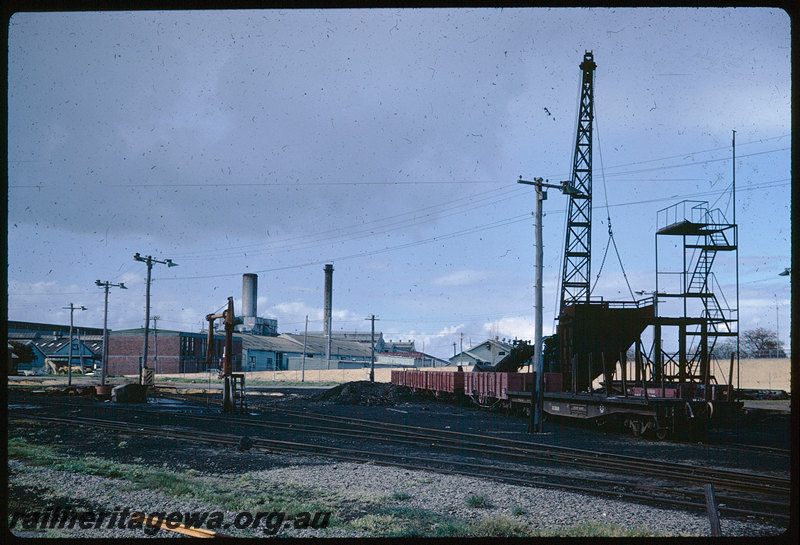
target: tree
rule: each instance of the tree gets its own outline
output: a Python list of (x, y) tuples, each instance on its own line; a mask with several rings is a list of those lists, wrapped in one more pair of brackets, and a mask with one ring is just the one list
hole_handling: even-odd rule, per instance
[[(713, 350), (713, 356), (714, 358), (726, 360), (730, 358), (731, 354), (736, 354), (737, 346), (736, 340), (732, 338), (729, 338), (717, 343), (716, 344)], [(750, 357), (747, 352), (744, 346), (740, 344), (739, 351), (740, 358), (746, 358)]]
[(753, 358), (786, 357), (782, 344), (777, 338), (777, 334), (773, 331), (763, 328), (756, 328), (756, 329), (744, 331), (740, 336), (740, 344), (742, 352)]

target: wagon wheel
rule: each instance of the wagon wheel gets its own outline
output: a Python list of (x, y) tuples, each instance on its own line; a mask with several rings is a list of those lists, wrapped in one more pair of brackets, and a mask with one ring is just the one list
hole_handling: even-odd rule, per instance
[(655, 434), (656, 438), (660, 441), (666, 439), (669, 435), (669, 429), (667, 428), (662, 428), (657, 430), (656, 429)]
[(642, 434), (642, 430), (643, 426), (641, 421), (637, 419), (633, 419), (635, 420), (631, 420), (631, 427), (632, 433), (634, 437), (640, 437)]

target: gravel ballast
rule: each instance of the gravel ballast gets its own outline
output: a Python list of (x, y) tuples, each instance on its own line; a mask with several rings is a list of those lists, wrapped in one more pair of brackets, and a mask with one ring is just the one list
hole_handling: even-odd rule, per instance
[[(485, 480), (362, 464), (334, 463), (320, 459), (305, 459), (297, 466), (249, 472), (249, 478), (256, 487), (277, 483), (323, 490), (339, 504), (351, 502), (363, 506), (363, 516), (369, 515), (370, 507), (395, 507), (433, 511), (451, 520), (472, 521), (503, 515), (526, 523), (535, 530), (564, 530), (585, 523), (606, 523), (628, 528), (643, 527), (652, 533), (667, 536), (710, 536), (710, 529), (707, 517), (689, 513), (546, 489), (497, 484)], [(44, 502), (53, 497), (81, 498), (85, 504), (111, 511), (115, 508), (129, 506), (147, 513), (181, 511), (216, 511), (218, 506), (192, 499), (176, 498), (152, 489), (133, 490), (129, 481), (30, 466), (10, 459), (10, 486), (48, 491), (41, 498)], [(741, 522), (722, 518), (722, 531), (724, 536), (763, 536), (780, 534), (784, 529), (755, 522)], [(56, 530), (55, 536), (86, 537), (145, 537), (144, 531), (103, 527), (99, 529)], [(369, 537), (369, 533), (342, 526), (320, 530), (282, 529), (280, 536)], [(221, 531), (236, 536), (264, 536), (262, 529), (238, 530), (232, 527)], [(489, 501), (486, 507), (470, 507), (467, 500), (472, 495), (484, 496)], [(42, 535), (23, 530), (18, 526), (14, 533), (27, 536)], [(225, 512), (225, 522), (233, 521), (237, 513)], [(156, 536), (167, 537), (176, 535), (163, 529)], [(229, 481), (234, 484), (242, 476), (230, 474)], [(336, 504), (330, 508), (336, 516)]]

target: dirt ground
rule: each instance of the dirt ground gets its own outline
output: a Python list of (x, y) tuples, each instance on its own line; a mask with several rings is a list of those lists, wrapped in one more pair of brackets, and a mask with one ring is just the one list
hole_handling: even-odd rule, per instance
[[(741, 388), (751, 389), (770, 389), (791, 391), (791, 361), (788, 357), (780, 359), (741, 359), (739, 366), (739, 383)], [(301, 378), (301, 371), (260, 371), (247, 373), (246, 381), (271, 381), (294, 382), (306, 382), (311, 384), (319, 382), (338, 383), (357, 381), (369, 379), (369, 368), (357, 369), (308, 370)], [(727, 380), (729, 362), (720, 360), (714, 363), (714, 371), (716, 375)], [(377, 368), (375, 372), (375, 381), (380, 382), (390, 382), (391, 369)], [(166, 377), (193, 379), (207, 379), (207, 374), (158, 375), (159, 378)], [(421, 369), (427, 371), (433, 370), (456, 371), (457, 367), (447, 367), (427, 368)], [(737, 381), (736, 370), (734, 366), (734, 385)], [(464, 371), (471, 371), (470, 367), (465, 367)]]
[[(246, 382), (259, 381), (267, 381), (300, 382), (304, 378), (303, 382), (314, 383), (320, 382), (339, 383), (369, 380), (370, 368), (356, 369), (307, 370), (304, 374), (299, 370), (283, 371), (265, 371), (247, 372), (246, 377)], [(375, 382), (390, 382), (392, 369), (386, 368), (375, 368)], [(175, 378), (198, 379), (202, 380), (207, 378), (207, 374), (200, 373), (198, 374), (179, 374), (157, 375), (157, 378)], [(428, 371), (432, 370), (441, 371), (456, 371), (458, 367), (421, 368), (420, 370)], [(466, 372), (471, 369), (465, 368)]]
[[(745, 389), (766, 389), (791, 391), (791, 361), (788, 357), (780, 359), (740, 359), (738, 384)], [(247, 382), (273, 381), (291, 383), (307, 383), (310, 387), (317, 383), (337, 384), (369, 379), (369, 368), (355, 369), (308, 370), (303, 374), (300, 370), (284, 371), (268, 371), (250, 372), (246, 374)], [(14, 384), (36, 386), (63, 383), (66, 377), (41, 376), (43, 377), (12, 377)], [(157, 379), (167, 378), (205, 381), (210, 377), (206, 372), (192, 374), (158, 374)], [(714, 363), (713, 369), (716, 376), (725, 378), (719, 382), (727, 382), (729, 362), (719, 360)], [(376, 382), (390, 382), (391, 368), (375, 368), (375, 378)], [(99, 377), (83, 376), (72, 377), (75, 384), (96, 384)], [(456, 371), (457, 367), (424, 368), (425, 371), (436, 370)], [(120, 377), (109, 378), (109, 383), (115, 384), (128, 381)], [(734, 367), (734, 384), (737, 384), (737, 371)], [(464, 371), (470, 371), (471, 367), (465, 367)]]

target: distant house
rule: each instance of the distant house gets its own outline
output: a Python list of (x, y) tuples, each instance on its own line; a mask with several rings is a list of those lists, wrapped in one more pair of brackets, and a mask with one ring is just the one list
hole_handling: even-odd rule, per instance
[(376, 364), (383, 366), (412, 367), (440, 367), (449, 365), (448, 361), (420, 352), (413, 352), (399, 351), (397, 352), (388, 352), (376, 353)]
[(406, 342), (389, 340), (389, 341), (385, 343), (383, 348), (380, 352), (395, 353), (405, 353), (416, 352), (414, 342), (410, 340)]
[(449, 365), (474, 365), (477, 363), (483, 363), (493, 365), (497, 363), (510, 353), (513, 347), (510, 343), (496, 339), (489, 339), (462, 352), (453, 356), (449, 361)]

